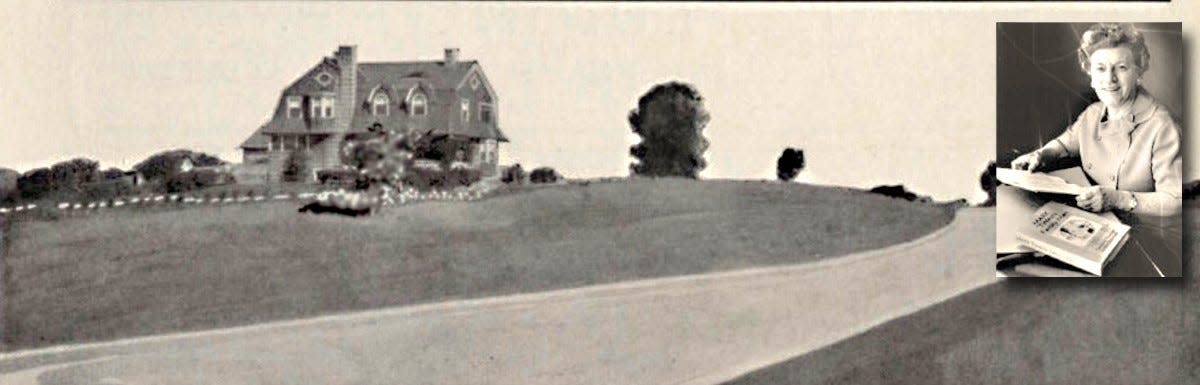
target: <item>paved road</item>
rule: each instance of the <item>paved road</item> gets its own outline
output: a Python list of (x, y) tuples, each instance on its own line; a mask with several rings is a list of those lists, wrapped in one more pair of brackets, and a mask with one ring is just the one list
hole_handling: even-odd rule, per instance
[(828, 345), (883, 322), (994, 281), (994, 212), (971, 209), (961, 212), (950, 226), (926, 237), (904, 245), (801, 265), (632, 282), (560, 291), (426, 305), (198, 333), (152, 337), (108, 343), (12, 353), (0, 357), (0, 384), (255, 384), (259, 383), (386, 384), (410, 383), (433, 384), (656, 384), (717, 383), (754, 369)]

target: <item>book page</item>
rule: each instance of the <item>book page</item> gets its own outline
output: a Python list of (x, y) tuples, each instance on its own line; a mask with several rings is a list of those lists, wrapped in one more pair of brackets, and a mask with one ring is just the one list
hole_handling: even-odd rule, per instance
[(1043, 173), (1031, 172), (1006, 168), (997, 168), (997, 179), (1002, 183), (1030, 191), (1074, 195), (1078, 195), (1084, 190), (1083, 186), (1078, 185), (1067, 182), (1062, 178)]

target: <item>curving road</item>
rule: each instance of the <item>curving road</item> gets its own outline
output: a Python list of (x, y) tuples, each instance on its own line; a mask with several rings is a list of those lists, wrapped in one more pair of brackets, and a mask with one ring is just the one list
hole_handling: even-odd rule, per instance
[(963, 209), (949, 226), (923, 238), (901, 245), (807, 264), (631, 282), (542, 293), (440, 303), (194, 333), (147, 337), (106, 343), (51, 348), (0, 355), (0, 384), (256, 384), (261, 383), (386, 384), (409, 383), (434, 384), (711, 384), (834, 343), (876, 325), (994, 281), (994, 211), (985, 209)]

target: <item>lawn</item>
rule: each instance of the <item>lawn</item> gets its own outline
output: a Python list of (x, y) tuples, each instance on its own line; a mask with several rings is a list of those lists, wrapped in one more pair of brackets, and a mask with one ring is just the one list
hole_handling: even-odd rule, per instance
[[(1114, 280), (1014, 279), (986, 286), (916, 313), (889, 322), (831, 346), (748, 374), (726, 385), (777, 384), (1085, 384), (1200, 384), (1200, 267), (1200, 263), (1186, 262), (1184, 279), (1118, 279)], [(1200, 243), (1200, 204), (1190, 201), (1185, 212), (1184, 252), (1194, 255)]]
[(899, 243), (931, 232), (947, 224), (954, 214), (942, 206), (901, 201), (849, 189), (766, 182), (651, 179), (556, 186), (511, 193), (474, 202), (432, 202), (389, 208), (374, 217), (360, 218), (298, 214), (295, 201), (149, 211), (115, 210), (53, 221), (20, 221), (9, 223), (6, 238), (3, 336), (4, 350), (239, 325), (331, 313), (466, 298), (574, 287), (651, 277), (701, 273), (758, 266), (800, 263)]

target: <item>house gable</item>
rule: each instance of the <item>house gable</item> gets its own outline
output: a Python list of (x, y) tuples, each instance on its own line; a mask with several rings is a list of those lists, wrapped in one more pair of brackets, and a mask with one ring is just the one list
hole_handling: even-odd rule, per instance
[(496, 103), (497, 96), (494, 88), (482, 70), (481, 66), (474, 62), (470, 69), (466, 74), (459, 82), (455, 88), (461, 90), (465, 88), (474, 90), (476, 88), (471, 86), (472, 78), (478, 79), (480, 84), (480, 88), (485, 91), (486, 99), (480, 99), (483, 101), (491, 103)]

